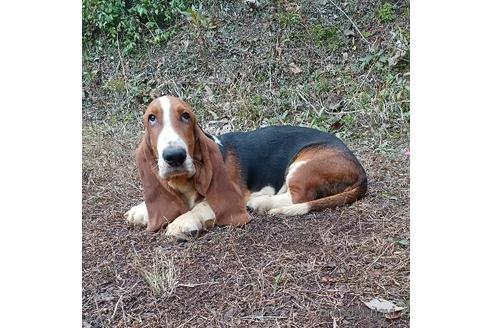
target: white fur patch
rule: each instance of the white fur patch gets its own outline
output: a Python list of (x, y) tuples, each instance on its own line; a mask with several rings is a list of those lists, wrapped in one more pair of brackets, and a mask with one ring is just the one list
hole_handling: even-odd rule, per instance
[(292, 197), (288, 188), (289, 181), (293, 176), (294, 173), (303, 165), (307, 163), (307, 161), (297, 161), (290, 165), (288, 169), (288, 173), (286, 177), (286, 182), (276, 195), (275, 190), (269, 186), (265, 187), (259, 191), (251, 194), (247, 204), (247, 206), (260, 213), (264, 213), (267, 212), (273, 214), (297, 215), (309, 212), (309, 206), (306, 204), (292, 204)]
[(295, 162), (289, 166), (288, 173), (286, 177), (286, 185), (288, 185), (290, 180), (295, 172), (295, 171), (299, 169), (299, 167), (307, 163), (307, 161), (299, 161)]
[(264, 187), (260, 190), (256, 192), (251, 193), (249, 199), (254, 198), (261, 196), (266, 196), (264, 195), (272, 196), (276, 193), (275, 192), (274, 188), (270, 186), (265, 186), (267, 187)]
[(159, 101), (161, 106), (163, 121), (163, 128), (158, 137), (157, 143), (158, 159), (159, 174), (163, 179), (170, 170), (169, 165), (164, 160), (162, 155), (165, 148), (171, 146), (185, 148), (187, 156), (183, 166), (184, 169), (189, 172), (187, 176), (192, 176), (195, 172), (192, 157), (190, 156), (186, 142), (177, 134), (172, 125), (172, 111), (170, 99), (166, 96), (159, 97)]
[(145, 202), (143, 202), (138, 205), (134, 206), (128, 211), (124, 214), (124, 215), (126, 219), (130, 224), (146, 226), (148, 223), (148, 213), (147, 208)]
[(213, 139), (215, 143), (221, 146), (223, 146), (223, 145), (219, 139), (215, 136), (212, 136)]
[(285, 183), (277, 193), (277, 195), (282, 194), (287, 192), (287, 186)]
[(205, 200), (194, 207), (194, 208), (178, 217), (172, 222), (168, 225), (166, 231), (166, 235), (175, 236), (185, 236), (193, 232), (199, 232), (213, 226), (215, 219), (215, 214), (209, 204)]
[(290, 194), (291, 193), (287, 192), (283, 194), (270, 196), (268, 195), (259, 196), (254, 198), (250, 198), (248, 201), (247, 206), (251, 207), (254, 210), (260, 213), (264, 213), (273, 208), (281, 207), (293, 204), (292, 203), (292, 199)]
[(305, 214), (309, 212), (310, 208), (310, 206), (306, 203), (300, 203), (298, 204), (294, 204), (282, 207), (274, 208), (272, 209), (267, 213), (272, 214), (281, 214), (290, 216), (299, 215)]

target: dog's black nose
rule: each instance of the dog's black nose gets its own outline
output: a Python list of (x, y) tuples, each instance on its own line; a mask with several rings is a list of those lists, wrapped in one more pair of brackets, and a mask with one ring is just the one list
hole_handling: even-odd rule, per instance
[(180, 166), (185, 161), (186, 157), (186, 150), (180, 147), (168, 147), (164, 149), (163, 154), (163, 158), (166, 163), (171, 166), (174, 167)]

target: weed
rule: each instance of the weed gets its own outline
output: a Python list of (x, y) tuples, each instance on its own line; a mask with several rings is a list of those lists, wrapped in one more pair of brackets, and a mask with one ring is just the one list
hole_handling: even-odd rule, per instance
[(106, 82), (106, 84), (102, 87), (111, 91), (118, 92), (124, 91), (126, 86), (125, 83), (124, 79), (120, 77), (114, 77)]
[(297, 25), (300, 23), (301, 19), (300, 15), (295, 13), (289, 12), (282, 12), (278, 15), (280, 26), (283, 28), (285, 28)]
[(272, 286), (273, 291), (275, 292), (277, 291), (283, 275), (283, 272), (278, 272), (278, 273), (274, 278), (274, 280)]
[(332, 88), (332, 84), (331, 80), (327, 77), (323, 75), (324, 76), (320, 76), (317, 80), (316, 86), (319, 93), (328, 93)]
[(210, 27), (210, 18), (206, 17), (204, 13), (203, 8), (201, 3), (197, 6), (193, 5), (183, 12), (182, 13), (190, 19), (193, 25), (200, 28), (202, 27), (206, 28)]
[(383, 23), (387, 23), (393, 21), (395, 18), (395, 13), (393, 5), (387, 2), (385, 2), (381, 8), (379, 10), (378, 14), (379, 18)]
[(164, 295), (170, 296), (175, 290), (178, 284), (177, 278), (178, 272), (172, 257), (167, 257), (161, 249), (157, 249), (154, 253), (150, 267), (146, 267), (141, 264), (140, 258), (138, 254), (135, 258), (135, 263), (134, 265), (139, 273), (149, 286), (156, 297)]
[(261, 106), (263, 104), (263, 100), (261, 96), (262, 95), (257, 95), (253, 97), (252, 105), (253, 104), (255, 106)]
[(330, 51), (334, 51), (338, 49), (340, 44), (337, 27), (332, 26), (328, 27), (321, 24), (315, 24), (311, 29), (311, 34), (316, 43), (320, 46), (326, 46)]

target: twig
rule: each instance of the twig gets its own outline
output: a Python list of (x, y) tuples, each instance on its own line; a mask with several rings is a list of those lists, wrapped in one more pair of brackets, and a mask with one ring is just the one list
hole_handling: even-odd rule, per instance
[(303, 95), (299, 90), (298, 92), (297, 92), (300, 97), (309, 105), (310, 105), (317, 114), (320, 115), (320, 114), (324, 109), (323, 107), (321, 110), (319, 114), (315, 106), (310, 103)]
[(370, 264), (366, 267), (366, 270), (372, 267), (386, 252), (386, 250), (387, 252), (392, 245), (393, 247), (393, 244), (389, 244), (383, 251), (379, 256), (377, 256), (375, 260)]
[(281, 316), (274, 316), (256, 315), (257, 316), (251, 315), (253, 316), (246, 316), (240, 317), (240, 319), (251, 320), (261, 320), (259, 321), (268, 320), (282, 319), (286, 319), (289, 317)]
[(208, 285), (217, 284), (219, 283), (214, 281), (212, 282), (208, 282), (193, 284), (179, 284), (175, 287), (183, 287), (192, 288), (203, 285)]
[(113, 319), (116, 313), (117, 309), (118, 306), (123, 297), (123, 295), (120, 295), (119, 299), (118, 300), (115, 305), (113, 313), (111, 317), (111, 319)]
[(368, 44), (370, 44), (370, 43), (363, 35), (360, 31), (359, 29), (353, 20), (347, 15), (343, 9), (342, 9), (331, 0), (329, 0), (332, 5), (336, 7), (339, 11), (343, 13), (344, 15), (351, 23), (355, 28), (364, 41)]

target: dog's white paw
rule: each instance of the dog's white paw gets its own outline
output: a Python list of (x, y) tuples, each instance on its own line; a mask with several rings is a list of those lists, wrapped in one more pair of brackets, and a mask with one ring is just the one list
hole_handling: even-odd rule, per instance
[(247, 203), (247, 206), (256, 212), (261, 213), (266, 213), (271, 207), (271, 196), (266, 195), (263, 195), (252, 198), (250, 198)]
[(141, 204), (134, 206), (128, 211), (124, 214), (124, 215), (126, 219), (130, 224), (137, 225), (146, 226), (148, 222), (148, 213), (147, 208), (145, 202), (142, 202)]
[(166, 235), (178, 237), (182, 238), (188, 236), (194, 236), (198, 235), (201, 230), (203, 230), (203, 226), (200, 220), (195, 217), (192, 213), (188, 212), (178, 217), (172, 222), (168, 225), (166, 231)]

